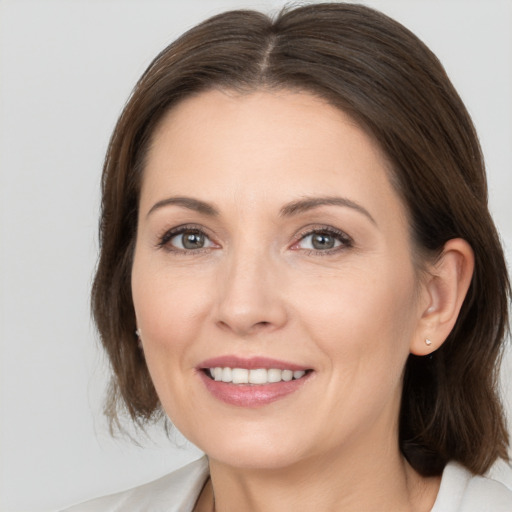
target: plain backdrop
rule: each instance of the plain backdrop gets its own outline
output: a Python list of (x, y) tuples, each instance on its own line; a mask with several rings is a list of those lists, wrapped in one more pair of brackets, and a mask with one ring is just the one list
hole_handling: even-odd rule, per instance
[[(282, 5), (282, 1), (174, 0), (0, 0), (0, 337), (0, 508), (3, 512), (50, 511), (78, 501), (149, 481), (200, 455), (180, 437), (171, 442), (158, 431), (152, 431), (151, 440), (138, 447), (128, 441), (111, 439), (101, 413), (101, 402), (107, 379), (107, 368), (89, 317), (88, 296), (97, 254), (98, 191), (102, 160), (112, 128), (134, 83), (156, 53), (185, 30), (208, 16), (227, 9), (250, 7), (272, 12)], [(397, 18), (422, 38), (440, 58), (467, 105), (479, 132), (488, 167), (491, 207), (503, 239), (512, 246), (512, 2), (496, 0), (375, 0), (366, 2)], [(503, 385), (508, 411), (512, 411), (511, 356), (506, 357)], [(512, 486), (512, 472), (502, 464), (493, 469), (496, 476)]]

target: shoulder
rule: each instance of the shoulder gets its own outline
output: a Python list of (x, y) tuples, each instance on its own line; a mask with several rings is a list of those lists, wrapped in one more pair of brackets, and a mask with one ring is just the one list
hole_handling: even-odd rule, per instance
[(192, 509), (208, 475), (208, 463), (206, 457), (202, 458), (156, 480), (128, 490), (89, 501), (66, 509), (61, 512), (117, 512), (129, 510), (135, 512), (169, 512), (178, 511), (183, 512)]
[(443, 473), (440, 490), (434, 506), (431, 512), (512, 512), (512, 490), (499, 482), (485, 477), (472, 475), (467, 469), (460, 465), (452, 462), (447, 465)]

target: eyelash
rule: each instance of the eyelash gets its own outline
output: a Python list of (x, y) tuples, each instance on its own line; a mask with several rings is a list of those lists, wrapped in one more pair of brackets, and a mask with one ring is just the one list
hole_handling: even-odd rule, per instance
[(211, 247), (207, 247), (198, 249), (184, 250), (170, 245), (169, 242), (175, 237), (187, 232), (204, 235), (207, 239), (211, 240), (203, 228), (195, 225), (183, 225), (165, 231), (158, 237), (158, 241), (156, 247), (160, 249), (164, 249), (171, 254), (186, 255), (192, 255), (208, 251)]
[(300, 233), (297, 238), (292, 247), (297, 245), (308, 237), (308, 236), (322, 234), (327, 234), (340, 242), (339, 246), (330, 249), (318, 250), (312, 249), (304, 250), (306, 255), (311, 255), (328, 256), (353, 247), (353, 239), (344, 232), (329, 226), (322, 226), (324, 227), (312, 228)]
[[(345, 250), (353, 246), (353, 239), (345, 233), (330, 226), (313, 228), (298, 234), (292, 248), (304, 240), (309, 236), (321, 234), (327, 234), (334, 237), (341, 245), (330, 249), (318, 250), (312, 249), (304, 250), (306, 255), (318, 255), (325, 256)], [(195, 249), (185, 250), (171, 246), (169, 242), (175, 237), (186, 232), (201, 234), (210, 240), (210, 238), (202, 227), (194, 225), (183, 225), (166, 231), (158, 237), (157, 248), (166, 250), (170, 253), (179, 254), (185, 254), (192, 255), (208, 251), (210, 247)]]

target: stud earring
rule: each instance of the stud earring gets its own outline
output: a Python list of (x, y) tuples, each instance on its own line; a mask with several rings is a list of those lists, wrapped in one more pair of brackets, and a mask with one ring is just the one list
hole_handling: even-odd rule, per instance
[(135, 334), (137, 338), (137, 342), (138, 348), (142, 351), (143, 349), (141, 337), (141, 333), (139, 329), (136, 329), (135, 332)]
[(432, 345), (432, 341), (431, 340), (427, 338), (426, 340), (425, 338), (425, 343), (427, 346), (431, 346)]

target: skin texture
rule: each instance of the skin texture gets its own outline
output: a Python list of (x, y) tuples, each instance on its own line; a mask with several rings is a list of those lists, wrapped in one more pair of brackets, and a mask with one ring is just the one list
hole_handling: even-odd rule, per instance
[[(155, 133), (144, 174), (132, 281), (133, 298), (146, 361), (162, 405), (174, 424), (210, 457), (211, 476), (197, 509), (210, 509), (213, 494), (218, 511), (243, 510), (431, 510), (440, 480), (420, 478), (404, 461), (398, 449), (397, 426), (404, 364), (410, 352), (422, 355), (437, 349), (451, 330), (470, 281), (472, 269), (472, 252), (463, 240), (450, 240), (441, 258), (422, 276), (414, 266), (405, 207), (390, 183), (386, 160), (375, 142), (344, 113), (307, 93), (257, 91), (247, 95), (213, 90), (183, 101), (166, 115)], [(239, 407), (221, 402), (207, 391), (197, 367), (208, 358), (229, 355), (244, 357), (262, 356), (287, 361), (313, 370), (300, 390), (260, 408)], [(204, 247), (196, 250), (183, 249), (181, 235), (164, 235), (180, 225), (206, 233)], [(289, 205), (308, 198), (342, 198), (346, 205), (325, 204), (292, 212)], [(217, 214), (183, 204), (156, 204), (179, 196), (206, 202)], [(334, 249), (314, 249), (310, 230), (334, 236)]]

